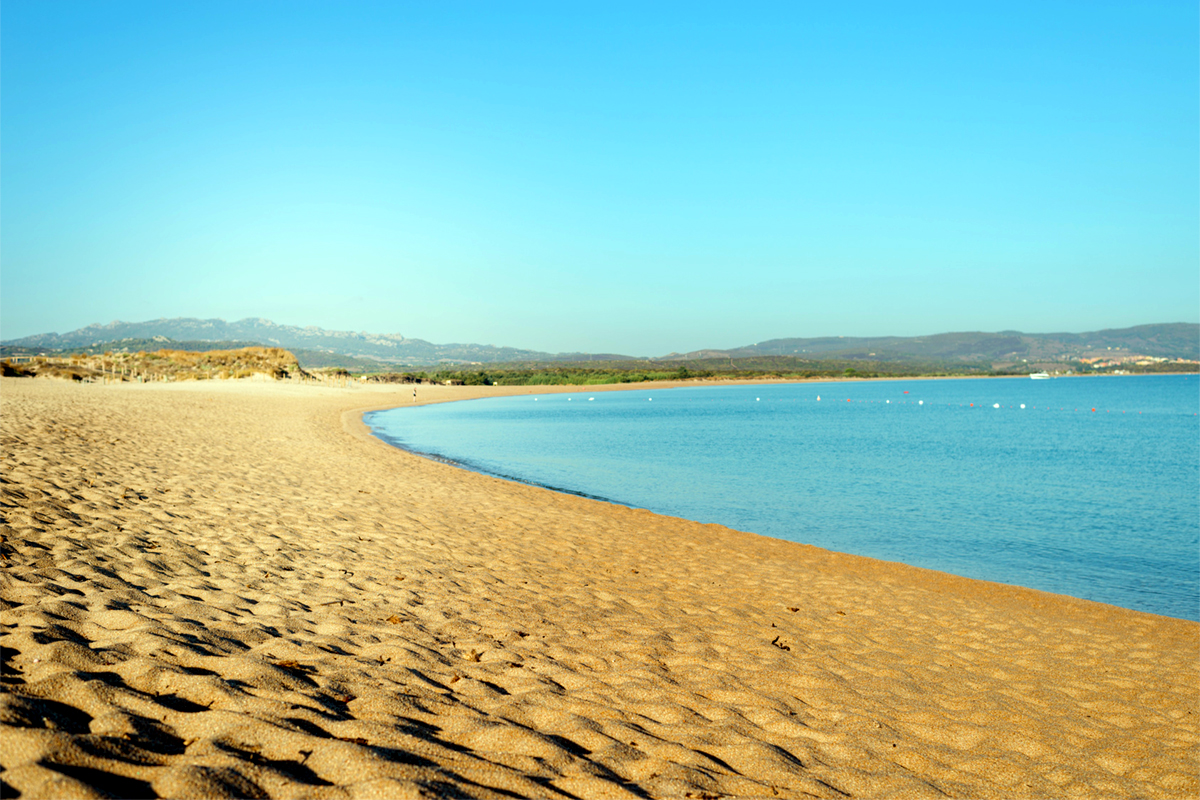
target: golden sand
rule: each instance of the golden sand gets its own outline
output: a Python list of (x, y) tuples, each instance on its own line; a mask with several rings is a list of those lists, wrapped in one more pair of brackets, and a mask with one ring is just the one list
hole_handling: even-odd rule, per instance
[[(370, 437), (358, 418), (363, 409), (410, 403), (412, 387), (334, 389), (240, 382), (107, 386), (7, 379), (0, 384), (4, 504), (0, 794), (27, 797), (716, 797), (720, 796), (1197, 797), (1200, 624), (856, 557), (499, 481), (403, 453)], [(498, 388), (422, 387), (422, 402), (499, 393)]]

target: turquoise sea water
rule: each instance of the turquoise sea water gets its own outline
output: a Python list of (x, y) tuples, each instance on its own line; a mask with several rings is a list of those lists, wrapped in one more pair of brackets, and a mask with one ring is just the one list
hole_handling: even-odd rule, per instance
[(923, 380), (710, 387), (521, 396), (398, 409), (367, 415), (366, 422), (385, 441), (478, 471), (663, 513), (847, 552), (1060, 593), (1171, 616), (1200, 620), (1200, 383), (1196, 376), (1127, 376), (1052, 379)]

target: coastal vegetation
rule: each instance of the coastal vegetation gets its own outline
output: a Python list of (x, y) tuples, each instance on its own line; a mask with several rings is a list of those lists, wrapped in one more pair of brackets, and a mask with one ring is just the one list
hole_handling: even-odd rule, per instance
[(987, 363), (964, 364), (933, 361), (903, 361), (897, 362), (800, 359), (783, 356), (762, 356), (748, 359), (697, 359), (684, 362), (672, 361), (583, 362), (483, 365), (449, 365), (433, 370), (384, 370), (363, 374), (364, 380), (386, 382), (425, 382), (470, 385), (591, 385), (671, 380), (791, 380), (853, 378), (857, 379), (914, 377), (1020, 376), (1044, 370), (1059, 374), (1100, 374), (1126, 372), (1196, 372), (1200, 365), (1194, 362), (1164, 362), (1145, 365), (1095, 366), (1078, 362), (1052, 365), (1026, 364), (998, 369)]
[(100, 341), (91, 344), (74, 346), (67, 348), (36, 348), (24, 347), (11, 344), (0, 344), (0, 361), (14, 356), (30, 354), (54, 356), (73, 355), (97, 356), (107, 354), (125, 354), (141, 352), (153, 352), (165, 349), (175, 351), (207, 352), (221, 350), (236, 350), (250, 347), (259, 348), (267, 346), (257, 341), (230, 340), (226, 341), (194, 340), (175, 340), (161, 335), (148, 338), (128, 338), (116, 340)]
[(171, 349), (130, 352), (108, 351), (101, 353), (83, 352), (54, 356), (11, 357), (0, 362), (5, 376), (17, 377), (30, 376), (54, 377), (78, 381), (132, 381), (139, 382), (246, 378), (259, 375), (274, 379), (308, 376), (291, 352), (280, 348), (247, 347), (230, 350), (213, 350), (201, 352)]
[(1093, 374), (1198, 372), (1200, 363), (1183, 359), (1096, 357), (1057, 362), (998, 362), (931, 359), (798, 357), (793, 355), (722, 356), (701, 358), (521, 361), (489, 364), (448, 363), (425, 368), (381, 363), (375, 360), (319, 353), (312, 359), (313, 352), (254, 346), (203, 351), (185, 348), (142, 350), (82, 348), (78, 352), (45, 354), (35, 356), (8, 354), (2, 362), (5, 376), (42, 375), (81, 381), (115, 380), (122, 381), (197, 380), (239, 378), (261, 375), (277, 379), (293, 378), (345, 386), (353, 381), (466, 385), (589, 385), (638, 383), (650, 381), (731, 380), (788, 380), (854, 378), (1017, 376), (1043, 371), (1053, 374)]

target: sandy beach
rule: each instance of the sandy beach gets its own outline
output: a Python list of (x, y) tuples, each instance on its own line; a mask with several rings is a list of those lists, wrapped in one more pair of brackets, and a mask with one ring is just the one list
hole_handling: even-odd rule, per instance
[[(407, 798), (412, 797), (1196, 797), (1200, 792), (1200, 624), (857, 557), (501, 481), (404, 453), (371, 437), (359, 419), (364, 410), (412, 404), (412, 386), (340, 389), (245, 380), (110, 386), (6, 378), (0, 384), (3, 477), (1, 795), (30, 798), (137, 797)], [(420, 387), (423, 403), (555, 387)]]

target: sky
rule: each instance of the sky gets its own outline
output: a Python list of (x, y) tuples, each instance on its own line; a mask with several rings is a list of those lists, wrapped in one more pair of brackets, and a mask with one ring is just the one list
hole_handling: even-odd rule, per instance
[(0, 339), (160, 317), (266, 318), (278, 323), (535, 349), (656, 355), (790, 337), (916, 335), (965, 330), (1084, 331), (1200, 319), (1200, 21), (1196, 2), (827, 3), (415, 2), (163, 2), (4, 0), (0, 35)]

